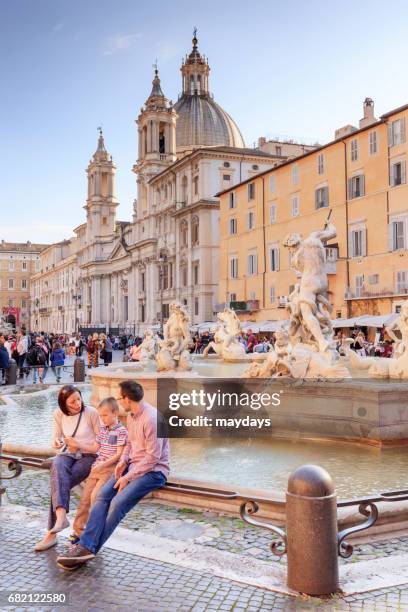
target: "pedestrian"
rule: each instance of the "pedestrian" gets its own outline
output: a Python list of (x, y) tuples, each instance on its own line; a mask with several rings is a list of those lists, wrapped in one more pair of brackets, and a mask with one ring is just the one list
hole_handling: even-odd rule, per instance
[(100, 429), (99, 416), (95, 408), (84, 405), (80, 390), (72, 385), (64, 385), (60, 390), (58, 396), (58, 407), (53, 414), (53, 423), (52, 446), (60, 451), (58, 455), (52, 461), (50, 476), (51, 494), (48, 522), (48, 530), (44, 538), (35, 545), (34, 550), (38, 552), (46, 550), (56, 545), (57, 541), (57, 533), (69, 526), (67, 515), (69, 510), (70, 490), (88, 477), (92, 466), (96, 458), (95, 447), (95, 441)]
[(88, 358), (88, 368), (98, 367), (98, 357), (100, 345), (99, 344), (98, 334), (94, 333), (92, 337), (88, 340), (87, 346)]
[(39, 378), (40, 383), (44, 382), (43, 381), (43, 375), (47, 360), (47, 358), (42, 345), (41, 344), (41, 338), (37, 337), (34, 343), (30, 347), (27, 353), (27, 358), (26, 356), (27, 364), (32, 367), (33, 373), (33, 383), (36, 384)]
[(6, 340), (4, 335), (0, 333), (0, 371), (1, 379), (0, 384), (2, 385), (6, 384), (6, 372), (10, 365), (10, 358), (9, 353), (5, 345)]
[(149, 493), (164, 486), (169, 473), (169, 442), (167, 438), (157, 438), (158, 410), (143, 400), (144, 391), (142, 386), (134, 380), (126, 380), (119, 383), (120, 395), (119, 400), (123, 408), (128, 414), (127, 420), (128, 440), (121, 459), (115, 470), (115, 474), (101, 489), (91, 510), (87, 524), (78, 544), (72, 546), (70, 550), (56, 559), (59, 564), (68, 568), (77, 566), (93, 558), (129, 511), (144, 497)]
[(53, 350), (52, 350), (50, 359), (51, 363), (51, 367), (54, 374), (56, 378), (57, 383), (60, 383), (61, 377), (61, 370), (64, 365), (65, 361), (65, 352), (60, 343), (56, 341), (53, 346)]
[(108, 397), (100, 402), (97, 409), (100, 419), (103, 424), (96, 438), (95, 446), (98, 456), (92, 466), (91, 471), (84, 485), (84, 486), (73, 524), (73, 532), (69, 539), (72, 545), (77, 543), (88, 519), (90, 507), (94, 504), (97, 495), (102, 486), (112, 477), (116, 466), (121, 457), (122, 453), (127, 442), (127, 430), (121, 423), (118, 418), (119, 410), (119, 406), (116, 400), (112, 397)]
[(113, 349), (112, 346), (112, 342), (109, 336), (104, 335), (106, 334), (101, 334), (102, 339), (101, 344), (101, 348), (100, 355), (101, 359), (103, 359), (105, 367), (106, 366), (108, 366), (111, 362), (112, 364), (112, 353)]
[(255, 347), (257, 343), (256, 337), (253, 333), (251, 329), (248, 329), (247, 346), (247, 353), (253, 353)]
[(28, 339), (25, 331), (21, 331), (18, 333), (17, 340), (18, 366), (19, 368), (19, 378), (22, 379), (24, 374), (24, 366), (28, 350)]

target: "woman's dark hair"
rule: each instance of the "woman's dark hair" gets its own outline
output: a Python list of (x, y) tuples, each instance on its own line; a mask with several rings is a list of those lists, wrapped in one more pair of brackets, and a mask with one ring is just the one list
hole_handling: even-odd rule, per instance
[(83, 401), (81, 392), (78, 387), (69, 384), (63, 386), (60, 390), (58, 396), (58, 401), (59, 407), (64, 414), (68, 416), (70, 415), (66, 402), (71, 395), (78, 392), (81, 398), (81, 411), (84, 411), (85, 405)]
[(129, 399), (133, 401), (139, 402), (143, 399), (144, 393), (143, 387), (135, 381), (131, 380), (126, 380), (119, 383), (119, 386), (123, 397)]
[(53, 346), (53, 350), (56, 350), (61, 348), (61, 346), (59, 342), (54, 342)]

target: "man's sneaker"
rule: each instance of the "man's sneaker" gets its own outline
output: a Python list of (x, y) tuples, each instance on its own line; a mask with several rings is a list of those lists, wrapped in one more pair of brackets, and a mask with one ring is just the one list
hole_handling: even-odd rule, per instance
[(74, 533), (73, 533), (69, 536), (68, 541), (71, 545), (74, 545), (78, 543), (80, 539), (80, 536), (79, 536)]
[(96, 556), (80, 544), (76, 544), (69, 549), (65, 554), (57, 557), (57, 563), (68, 566), (73, 565), (80, 563), (84, 563), (94, 558)]

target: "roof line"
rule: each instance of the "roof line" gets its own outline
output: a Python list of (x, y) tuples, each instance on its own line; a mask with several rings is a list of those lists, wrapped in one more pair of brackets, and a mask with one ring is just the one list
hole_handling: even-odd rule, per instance
[(380, 119), (367, 126), (356, 130), (346, 135), (333, 140), (301, 155), (295, 158), (282, 163), (278, 166), (263, 171), (222, 191), (216, 193), (215, 196), (218, 197), (233, 190), (242, 185), (249, 183), (256, 179), (290, 164), (323, 150), (332, 145), (343, 141), (367, 130), (373, 129), (373, 127), (386, 123), (388, 117), (408, 109), (408, 103), (379, 116)]

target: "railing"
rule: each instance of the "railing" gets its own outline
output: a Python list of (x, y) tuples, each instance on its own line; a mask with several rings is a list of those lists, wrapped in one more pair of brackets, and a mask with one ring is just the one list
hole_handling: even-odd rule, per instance
[(349, 290), (345, 293), (345, 300), (362, 299), (370, 299), (384, 297), (389, 297), (406, 296), (408, 293), (408, 287), (398, 287), (395, 289), (391, 288), (371, 289), (368, 290), (364, 288), (357, 290), (353, 291)]

